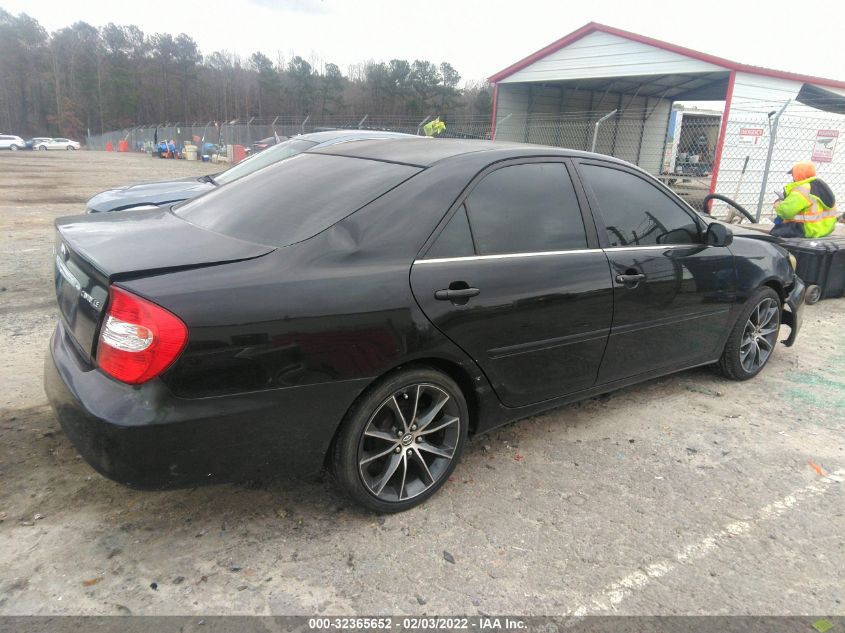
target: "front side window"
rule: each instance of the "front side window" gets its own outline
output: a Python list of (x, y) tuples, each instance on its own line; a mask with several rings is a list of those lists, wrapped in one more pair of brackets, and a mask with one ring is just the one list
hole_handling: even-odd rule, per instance
[(694, 219), (666, 194), (644, 179), (619, 169), (594, 165), (582, 164), (579, 168), (599, 207), (599, 212), (605, 224), (608, 243), (610, 247), (700, 243), (700, 230)]
[(472, 191), (466, 201), (472, 233), (479, 255), (582, 249), (587, 247), (585, 230), (576, 195), (566, 167), (561, 163), (531, 163), (504, 167), (484, 177)]

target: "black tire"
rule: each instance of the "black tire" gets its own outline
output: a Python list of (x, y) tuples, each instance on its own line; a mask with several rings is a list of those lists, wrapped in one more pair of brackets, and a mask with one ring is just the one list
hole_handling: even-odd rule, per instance
[(9, 149), (12, 151), (18, 151), (19, 147), (15, 144), (11, 144)]
[(361, 397), (347, 413), (330, 451), (329, 466), (342, 489), (357, 502), (371, 510), (382, 513), (391, 513), (405, 511), (426, 501), (446, 482), (456, 466), (464, 449), (469, 425), (469, 416), (465, 398), (459, 386), (446, 374), (431, 368), (419, 367), (398, 371), (385, 377)]
[(37, 147), (38, 152), (39, 151), (44, 151), (48, 148), (45, 147), (47, 146), (41, 145)]
[(820, 286), (816, 285), (810, 285), (806, 288), (805, 295), (805, 303), (808, 305), (813, 305), (819, 302), (822, 296), (822, 292)]
[[(721, 357), (714, 367), (717, 373), (734, 380), (747, 380), (759, 374), (768, 362), (773, 354), (781, 321), (782, 301), (777, 292), (768, 286), (757, 290), (747, 302), (729, 336)], [(760, 321), (764, 310), (767, 315), (772, 308), (777, 309), (762, 326), (755, 324), (755, 320)], [(754, 364), (755, 347), (758, 353), (756, 358), (761, 362)], [(764, 350), (766, 355), (761, 358)], [(752, 361), (748, 360), (750, 354)]]

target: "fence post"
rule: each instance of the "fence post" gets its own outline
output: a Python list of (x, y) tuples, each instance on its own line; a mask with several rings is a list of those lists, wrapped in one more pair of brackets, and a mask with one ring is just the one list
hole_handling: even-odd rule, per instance
[(421, 120), (417, 126), (416, 135), (420, 135), (420, 131), (422, 127), (423, 126), (431, 119), (431, 115), (427, 115), (422, 121)]
[(246, 126), (247, 136), (247, 141), (244, 145), (251, 145), (252, 141), (251, 140), (251, 130), (250, 126), (255, 117), (251, 117), (247, 122)]
[(362, 129), (363, 124), (365, 123), (368, 118), (369, 114), (368, 113), (364, 115), (364, 116), (358, 123), (357, 127), (358, 129)]
[(759, 223), (762, 211), (763, 202), (766, 190), (774, 150), (777, 138), (779, 119), (791, 101), (787, 100), (781, 108), (774, 115), (773, 123), (771, 119), (773, 113), (769, 112), (770, 134), (770, 141), (761, 186), (755, 218), (755, 223)]
[(614, 110), (605, 115), (598, 120), (594, 125), (594, 131), (592, 139), (591, 148), (590, 152), (595, 152), (595, 151), (599, 129), (603, 122), (611, 117), (617, 113), (617, 109)]
[(302, 122), (300, 128), (301, 128), (301, 132), (299, 133), (304, 134), (305, 132), (305, 127), (308, 122), (310, 119), (310, 114), (308, 114), (304, 120)]

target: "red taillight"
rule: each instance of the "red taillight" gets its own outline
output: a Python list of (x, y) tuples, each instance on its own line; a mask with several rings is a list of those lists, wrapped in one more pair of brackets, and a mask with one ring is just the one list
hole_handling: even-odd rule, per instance
[(178, 356), (184, 348), (187, 341), (187, 327), (178, 317), (161, 307), (115, 286), (111, 286), (109, 305), (101, 330), (96, 355), (98, 365), (107, 374), (120, 381), (131, 384), (138, 384), (148, 381), (163, 372)]

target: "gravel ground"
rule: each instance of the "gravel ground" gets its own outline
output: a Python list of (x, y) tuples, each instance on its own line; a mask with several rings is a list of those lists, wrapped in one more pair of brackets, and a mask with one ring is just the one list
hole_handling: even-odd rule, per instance
[(82, 461), (61, 432), (41, 388), (42, 362), (54, 320), (51, 267), (52, 219), (81, 211), (88, 196), (111, 185), (213, 172), (213, 165), (93, 152), (43, 153), (0, 153), (0, 342), (3, 352), (0, 401), (0, 614), (420, 614), (424, 613), (619, 614), (845, 614), (845, 504), (841, 479), (845, 465), (845, 300), (831, 300), (806, 308), (803, 334), (791, 350), (781, 346), (762, 376), (748, 383), (732, 383), (701, 369), (650, 382), (516, 423), (473, 440), (451, 481), (428, 504), (403, 514), (383, 517), (364, 513), (337, 493), (328, 481), (215, 486), (168, 492), (134, 492), (101, 477)]

